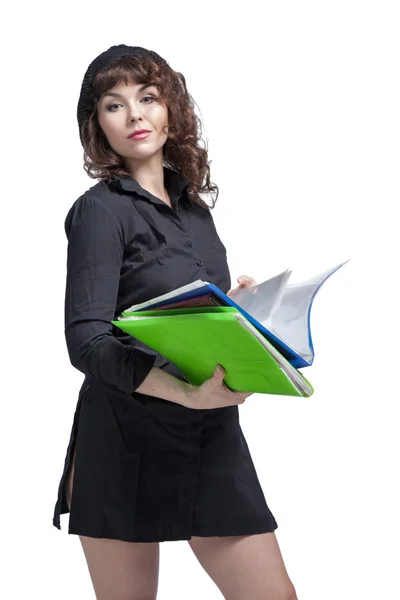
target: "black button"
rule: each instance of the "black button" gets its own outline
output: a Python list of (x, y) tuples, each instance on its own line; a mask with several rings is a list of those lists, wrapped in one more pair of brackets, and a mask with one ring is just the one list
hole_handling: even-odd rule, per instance
[(190, 429), (195, 430), (199, 428), (200, 423), (198, 422), (194, 422), (190, 424)]
[(202, 262), (204, 261), (198, 260), (197, 263), (198, 266), (203, 266), (204, 263)]
[(198, 459), (197, 457), (193, 456), (188, 459), (188, 463), (193, 464), (197, 463)]

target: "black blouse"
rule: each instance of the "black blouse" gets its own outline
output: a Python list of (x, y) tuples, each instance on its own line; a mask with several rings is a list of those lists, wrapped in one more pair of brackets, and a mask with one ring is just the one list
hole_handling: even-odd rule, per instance
[(91, 376), (128, 394), (132, 394), (145, 378), (152, 367), (157, 366), (184, 380), (185, 378), (174, 365), (142, 343), (113, 326), (111, 321), (132, 305), (139, 303), (199, 279), (215, 284), (226, 293), (231, 283), (225, 248), (217, 233), (210, 210), (190, 202), (186, 190), (188, 180), (169, 168), (164, 167), (164, 180), (173, 208), (143, 188), (130, 176), (119, 177), (110, 182), (101, 181), (89, 189), (73, 203), (65, 220), (65, 229), (68, 240), (66, 290), (65, 301), (65, 335), (71, 364), (86, 375)]

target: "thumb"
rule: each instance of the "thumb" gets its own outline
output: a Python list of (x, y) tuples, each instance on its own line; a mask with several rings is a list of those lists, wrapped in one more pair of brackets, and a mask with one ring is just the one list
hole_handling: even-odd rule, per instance
[(241, 286), (248, 287), (254, 284), (255, 284), (255, 280), (251, 277), (247, 275), (243, 275), (239, 277), (238, 278), (237, 280), (240, 285)]
[(237, 280), (241, 288), (246, 287), (250, 287), (253, 282), (254, 284), (254, 280), (250, 277), (246, 275), (241, 275)]
[(214, 372), (214, 378), (215, 376), (218, 378), (222, 380), (224, 378), (226, 374), (225, 370), (221, 365), (217, 365)]

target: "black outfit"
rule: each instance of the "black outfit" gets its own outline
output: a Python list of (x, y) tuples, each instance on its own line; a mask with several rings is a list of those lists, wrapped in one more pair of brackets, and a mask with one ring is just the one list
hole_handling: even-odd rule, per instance
[(68, 533), (137, 542), (187, 540), (193, 536), (219, 536), (242, 535), (273, 531), (279, 526), (267, 505), (239, 421), (238, 406), (197, 410), (135, 391), (154, 365), (186, 381), (184, 375), (163, 357), (111, 324), (124, 309), (198, 279), (212, 282), (227, 292), (231, 284), (225, 248), (216, 231), (210, 211), (190, 202), (186, 190), (188, 180), (164, 166), (165, 182), (173, 208), (141, 187), (134, 178), (127, 176), (97, 183), (76, 200), (67, 215), (65, 225), (68, 241), (67, 276), (65, 306), (65, 333), (71, 363), (86, 375), (79, 396), (52, 523), (60, 529), (60, 515), (69, 512), (65, 496), (66, 477), (76, 448), (73, 490)]

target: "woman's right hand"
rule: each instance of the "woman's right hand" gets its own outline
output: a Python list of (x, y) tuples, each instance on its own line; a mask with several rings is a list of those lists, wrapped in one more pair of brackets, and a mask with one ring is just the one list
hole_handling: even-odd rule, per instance
[(186, 406), (195, 409), (205, 409), (220, 408), (244, 403), (245, 399), (250, 396), (253, 392), (235, 392), (229, 389), (223, 382), (226, 372), (221, 365), (217, 365), (212, 377), (204, 382), (201, 386), (191, 386), (188, 393)]

